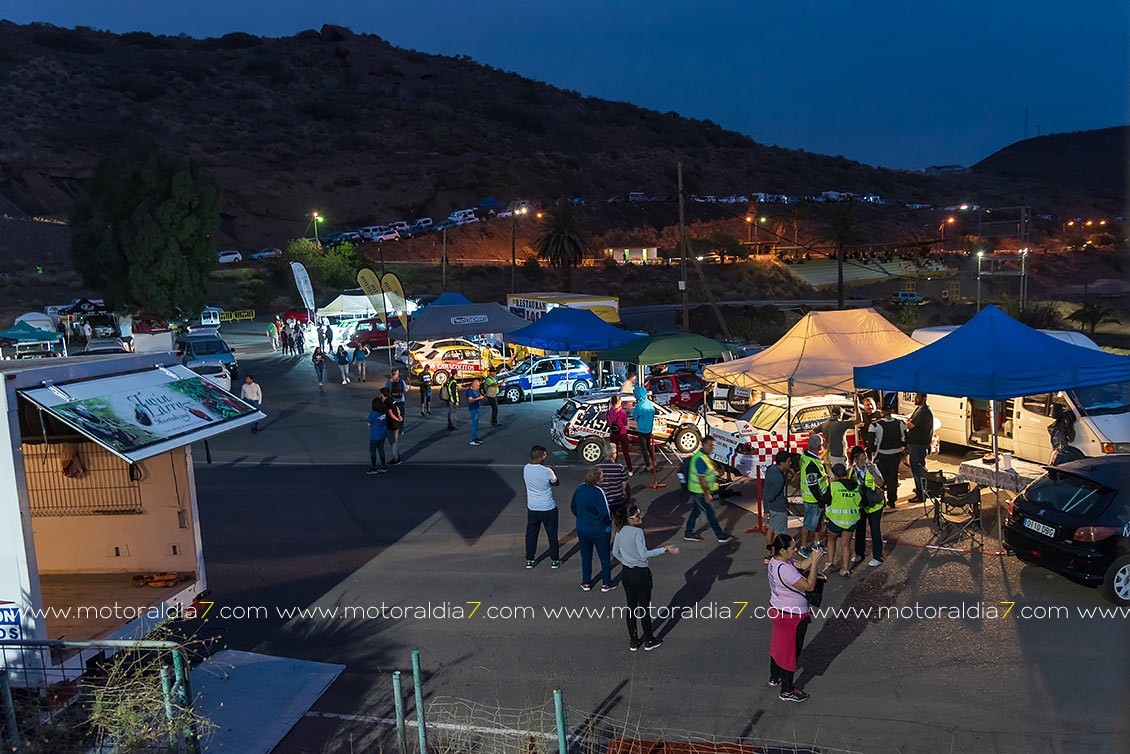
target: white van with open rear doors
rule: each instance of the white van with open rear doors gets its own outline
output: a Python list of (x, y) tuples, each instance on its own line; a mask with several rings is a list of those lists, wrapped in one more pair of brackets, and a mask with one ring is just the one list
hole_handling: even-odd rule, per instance
[[(1130, 381), (1010, 399), (997, 404), (998, 447), (1020, 458), (1038, 463), (1048, 463), (1053, 456), (1048, 427), (1052, 422), (1055, 405), (1064, 406), (1074, 421), (1075, 438), (1071, 445), (1072, 453), (1078, 458), (1130, 452)], [(927, 401), (934, 415), (938, 438), (943, 442), (974, 448), (991, 449), (993, 432), (989, 401), (931, 395)], [(1075, 345), (1099, 349), (1093, 341), (1078, 332), (1043, 330), (1045, 334)], [(935, 327), (916, 330), (911, 336), (920, 343), (929, 344), (952, 332), (956, 327)], [(913, 393), (899, 393), (899, 411), (909, 415), (913, 410)]]

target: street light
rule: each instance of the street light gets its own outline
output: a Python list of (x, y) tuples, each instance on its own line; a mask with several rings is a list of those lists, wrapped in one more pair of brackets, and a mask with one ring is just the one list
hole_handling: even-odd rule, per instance
[(982, 263), (985, 253), (983, 250), (977, 250), (977, 302), (976, 311), (979, 312), (981, 308), (981, 285)]
[(752, 215), (748, 215), (745, 217), (745, 221), (747, 224), (747, 244), (752, 243), (752, 237), (751, 237), (754, 219)]
[(944, 241), (945, 239), (945, 229), (947, 225), (951, 225), (955, 223), (956, 217), (950, 216), (941, 223), (939, 227), (939, 230), (941, 234), (941, 240)]
[[(512, 268), (511, 283), (511, 293), (516, 293), (516, 224), (518, 216), (526, 214), (529, 210), (525, 205), (512, 210), (511, 215), (512, 222), (511, 243)], [(539, 218), (542, 213), (538, 213)]]
[(324, 221), (324, 218), (319, 212), (315, 211), (312, 214), (312, 220), (315, 238), (316, 245), (320, 247), (320, 243), (318, 229), (318, 225)]

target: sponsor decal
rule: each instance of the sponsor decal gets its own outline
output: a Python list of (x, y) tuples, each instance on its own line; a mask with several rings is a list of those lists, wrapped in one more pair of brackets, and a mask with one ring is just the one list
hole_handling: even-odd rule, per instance
[(8, 601), (0, 600), (0, 640), (17, 640), (22, 639), (22, 631), (20, 611), (16, 603)]
[(489, 315), (463, 315), (463, 316), (450, 317), (451, 324), (460, 326), (464, 325), (485, 324), (489, 322)]

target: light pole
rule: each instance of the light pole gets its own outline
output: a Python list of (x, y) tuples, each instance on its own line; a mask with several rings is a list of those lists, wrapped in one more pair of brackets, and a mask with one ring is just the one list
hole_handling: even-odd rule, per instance
[(312, 220), (316, 246), (320, 247), (320, 243), (318, 229), (318, 225), (325, 220), (324, 219), (319, 212), (315, 211), (312, 214)]
[(528, 212), (528, 208), (524, 206), (512, 210), (511, 217), (512, 221), (511, 234), (511, 255), (512, 259), (511, 272), (511, 285), (510, 287), (511, 293), (516, 293), (516, 226), (518, 215), (523, 215)]
[(754, 219), (752, 215), (746, 215), (745, 220), (747, 224), (747, 245), (752, 242), (752, 233), (753, 223)]
[(977, 283), (976, 306), (976, 311), (979, 312), (981, 308), (981, 287), (982, 263), (984, 256), (984, 251), (980, 250), (977, 253)]
[(1020, 251), (1021, 256), (1020, 307), (1021, 311), (1026, 310), (1028, 281), (1027, 280), (1027, 261), (1029, 253), (1029, 249), (1025, 248)]
[(442, 249), (441, 256), (442, 260), (441, 281), (441, 287), (445, 293), (447, 289), (447, 285), (446, 281), (447, 277), (447, 265), (448, 261), (447, 256), (447, 243), (446, 239), (447, 231), (446, 225), (442, 230)]
[(947, 225), (951, 225), (955, 223), (956, 218), (952, 217), (949, 217), (940, 224), (939, 229), (941, 236), (941, 240), (944, 241), (945, 239), (945, 230)]

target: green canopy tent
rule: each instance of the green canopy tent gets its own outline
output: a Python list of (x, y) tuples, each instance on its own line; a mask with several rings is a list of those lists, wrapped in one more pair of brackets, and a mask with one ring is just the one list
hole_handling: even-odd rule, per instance
[(714, 340), (690, 333), (663, 333), (635, 340), (620, 346), (599, 352), (598, 356), (603, 360), (633, 363), (639, 365), (654, 365), (677, 361), (719, 357), (730, 350), (727, 346)]
[(66, 347), (62, 332), (49, 332), (31, 325), (23, 321), (19, 321), (9, 328), (0, 332), (0, 340), (13, 342), (18, 345), (23, 344), (35, 344), (39, 343), (52, 344), (63, 341), (63, 352), (66, 356)]

